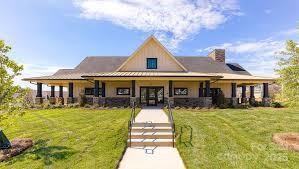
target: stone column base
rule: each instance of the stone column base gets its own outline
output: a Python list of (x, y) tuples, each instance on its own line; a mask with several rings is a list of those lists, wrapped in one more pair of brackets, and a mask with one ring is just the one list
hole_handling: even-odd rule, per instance
[(130, 106), (133, 107), (133, 103), (134, 101), (136, 107), (138, 105), (137, 102), (137, 98), (135, 97), (130, 97)]
[(271, 99), (269, 98), (262, 98), (262, 103), (264, 107), (270, 107), (270, 103)]
[(254, 105), (255, 103), (255, 98), (249, 98), (249, 103), (250, 105)]
[(174, 97), (168, 97), (168, 101), (166, 102), (166, 106), (168, 106), (168, 102), (172, 108), (173, 107), (175, 106), (174, 101)]
[(56, 104), (56, 98), (54, 97), (50, 97), (49, 99), (49, 103), (52, 104)]
[(100, 100), (99, 97), (93, 97), (93, 105), (98, 106), (99, 106), (100, 101), (99, 103)]
[(238, 104), (238, 98), (234, 97), (232, 98), (231, 99), (231, 105), (233, 106), (237, 106)]
[(67, 104), (73, 104), (74, 102), (74, 98), (72, 97), (68, 97), (67, 100)]
[(64, 105), (64, 98), (62, 97), (58, 97), (58, 99), (57, 103), (63, 105)]
[(99, 97), (99, 106), (100, 106), (104, 107), (106, 104), (106, 102), (105, 97)]
[(199, 102), (198, 106), (201, 107), (212, 107), (212, 97), (199, 97)]
[(247, 98), (241, 98), (241, 103), (245, 103), (246, 105), (247, 101)]
[(36, 97), (35, 100), (35, 104), (41, 105), (42, 103), (43, 105), (43, 97)]

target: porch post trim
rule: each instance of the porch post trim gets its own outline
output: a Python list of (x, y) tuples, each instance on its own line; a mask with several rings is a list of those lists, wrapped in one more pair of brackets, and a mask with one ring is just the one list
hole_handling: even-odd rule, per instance
[(254, 93), (254, 86), (250, 86), (250, 98), (255, 98)]
[(263, 83), (263, 98), (269, 98), (269, 92), (268, 87), (268, 83)]
[(205, 93), (205, 97), (210, 97), (210, 81), (205, 81), (205, 86), (206, 84), (205, 88), (206, 86), (205, 90), (206, 88)]
[(105, 88), (105, 84), (106, 83), (102, 82), (102, 97), (105, 97), (106, 96), (105, 91), (106, 91)]
[(203, 97), (203, 96), (204, 91), (203, 93), (204, 88), (203, 90), (204, 83), (203, 82), (199, 82), (199, 97)]
[(136, 86), (135, 88), (136, 81), (134, 80), (131, 81), (132, 89), (132, 97), (135, 97), (136, 96), (135, 91)]
[(42, 97), (42, 83), (37, 83), (37, 92), (36, 97)]
[(73, 88), (74, 84), (71, 82), (70, 81), (68, 90), (69, 92), (69, 98), (73, 98)]
[(172, 89), (173, 87), (173, 81), (171, 80), (169, 80), (169, 97), (173, 97)]
[(246, 85), (243, 85), (242, 88), (242, 98), (246, 98)]
[(231, 97), (234, 98), (236, 97), (236, 90), (237, 86), (236, 88), (236, 83), (231, 83), (232, 92), (231, 93)]
[(63, 98), (63, 86), (59, 86), (59, 97)]
[(51, 86), (51, 93), (50, 97), (55, 97), (55, 86)]
[(95, 80), (94, 83), (94, 97), (99, 97), (99, 80)]

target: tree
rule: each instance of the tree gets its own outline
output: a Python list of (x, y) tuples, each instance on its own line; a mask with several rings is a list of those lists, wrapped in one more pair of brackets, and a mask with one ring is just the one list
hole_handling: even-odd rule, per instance
[(26, 92), (27, 91), (23, 89), (19, 86), (14, 84), (14, 78), (17, 76), (21, 75), (21, 71), (23, 70), (23, 66), (22, 65), (18, 65), (15, 61), (12, 60), (6, 55), (10, 52), (11, 48), (10, 46), (7, 46), (3, 40), (0, 40), (0, 115), (2, 111), (3, 112), (10, 112), (18, 109), (18, 108), (22, 107), (23, 98)]
[(279, 56), (278, 67), (279, 67), (276, 71), (280, 76), (277, 81), (281, 86), (282, 87), (281, 91), (280, 96), (289, 106), (299, 106), (299, 47), (297, 42), (290, 40), (286, 42), (286, 51), (281, 52), (281, 56)]

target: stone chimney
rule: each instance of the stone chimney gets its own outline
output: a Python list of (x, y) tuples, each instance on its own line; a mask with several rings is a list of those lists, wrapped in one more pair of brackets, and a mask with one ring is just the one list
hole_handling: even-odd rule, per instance
[(225, 63), (225, 49), (214, 49), (210, 54), (209, 52), (208, 57), (210, 57), (214, 60), (216, 61)]

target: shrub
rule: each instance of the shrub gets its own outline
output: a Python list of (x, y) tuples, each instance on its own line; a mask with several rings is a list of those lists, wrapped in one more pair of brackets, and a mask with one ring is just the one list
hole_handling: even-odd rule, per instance
[(87, 104), (85, 104), (84, 107), (87, 108), (91, 108), (91, 105)]
[(217, 95), (216, 100), (216, 105), (219, 106), (223, 104), (225, 104), (226, 100), (224, 95), (222, 91), (219, 91), (221, 92)]
[(229, 104), (220, 104), (219, 107), (221, 109), (225, 109), (229, 108)]
[(272, 102), (270, 105), (270, 106), (275, 108), (279, 108), (283, 107), (281, 103), (277, 102)]

